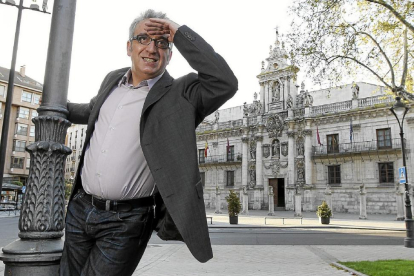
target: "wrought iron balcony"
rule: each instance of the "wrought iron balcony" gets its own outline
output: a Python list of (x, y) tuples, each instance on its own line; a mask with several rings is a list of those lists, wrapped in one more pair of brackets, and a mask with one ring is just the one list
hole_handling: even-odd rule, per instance
[(199, 166), (207, 166), (223, 164), (231, 165), (232, 164), (237, 164), (242, 162), (242, 154), (240, 153), (236, 153), (234, 154), (211, 155), (206, 156), (208, 157), (200, 156), (199, 157)]
[[(330, 145), (312, 146), (312, 156), (314, 157), (330, 155), (344, 155), (356, 153), (373, 152), (378, 152), (378, 153), (398, 150), (399, 152), (401, 149), (401, 138), (395, 138), (391, 139), (377, 141), (377, 140), (359, 142), (347, 143), (341, 143), (334, 145)], [(405, 145), (407, 149), (407, 144), (405, 141)]]

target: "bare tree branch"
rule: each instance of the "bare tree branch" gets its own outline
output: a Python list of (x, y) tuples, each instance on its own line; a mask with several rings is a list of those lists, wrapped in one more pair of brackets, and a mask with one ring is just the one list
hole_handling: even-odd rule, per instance
[(405, 87), (405, 83), (407, 75), (408, 59), (408, 53), (407, 36), (407, 29), (405, 29), (403, 33), (404, 38), (403, 45), (404, 56), (403, 65), (403, 70), (401, 83), (401, 87)]

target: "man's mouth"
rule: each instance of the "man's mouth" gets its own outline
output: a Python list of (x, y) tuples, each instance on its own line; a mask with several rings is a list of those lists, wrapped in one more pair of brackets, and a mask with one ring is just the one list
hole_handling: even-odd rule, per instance
[(157, 61), (156, 59), (148, 58), (143, 58), (144, 61), (149, 63), (153, 63)]

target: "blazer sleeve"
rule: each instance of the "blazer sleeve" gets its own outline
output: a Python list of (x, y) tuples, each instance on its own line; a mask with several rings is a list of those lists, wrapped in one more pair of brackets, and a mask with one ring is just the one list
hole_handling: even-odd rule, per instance
[(188, 78), (189, 83), (186, 84), (186, 88), (183, 95), (195, 108), (201, 120), (216, 110), (236, 93), (238, 89), (238, 81), (227, 63), (202, 37), (185, 25), (183, 25), (177, 31), (174, 37), (174, 43), (176, 47), (187, 61), (192, 68), (198, 72), (198, 75), (191, 73)]
[(99, 94), (103, 89), (107, 83), (108, 80), (111, 73), (109, 73), (105, 78), (103, 81), (99, 90), (98, 95), (92, 98), (89, 103), (74, 103), (68, 102), (67, 104), (67, 108), (69, 112), (68, 119), (71, 122), (75, 124), (88, 124), (88, 120), (91, 112), (96, 102), (97, 98)]

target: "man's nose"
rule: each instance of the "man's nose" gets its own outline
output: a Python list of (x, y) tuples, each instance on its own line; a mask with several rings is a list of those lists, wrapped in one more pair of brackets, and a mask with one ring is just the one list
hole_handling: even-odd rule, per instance
[(149, 45), (147, 45), (146, 49), (148, 50), (146, 51), (153, 53), (157, 51), (157, 47), (155, 45), (155, 41), (152, 40)]

